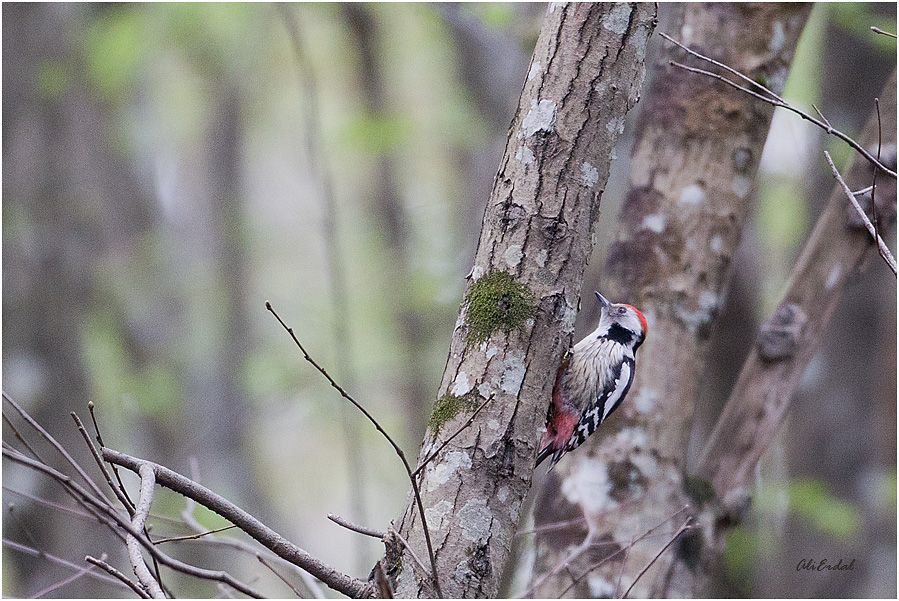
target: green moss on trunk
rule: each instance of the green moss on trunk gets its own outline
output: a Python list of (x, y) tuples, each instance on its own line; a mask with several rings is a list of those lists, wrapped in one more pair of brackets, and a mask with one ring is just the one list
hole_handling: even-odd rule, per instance
[(468, 395), (459, 397), (451, 394), (447, 394), (437, 400), (427, 426), (435, 435), (438, 434), (442, 425), (453, 418), (464, 410), (471, 411), (475, 409), (477, 405), (475, 398)]
[(467, 340), (469, 344), (482, 342), (498, 331), (509, 332), (520, 327), (526, 320), (536, 315), (536, 305), (534, 293), (524, 284), (515, 280), (511, 274), (501, 271), (487, 274), (472, 285), (466, 297), (468, 308), (466, 322), (468, 327)]

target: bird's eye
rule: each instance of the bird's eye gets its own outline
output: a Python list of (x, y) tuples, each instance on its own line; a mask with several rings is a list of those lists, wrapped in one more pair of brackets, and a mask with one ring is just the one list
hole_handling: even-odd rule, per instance
[(620, 307), (617, 309), (617, 313), (620, 315), (624, 315), (626, 312), (626, 308), (622, 307)]

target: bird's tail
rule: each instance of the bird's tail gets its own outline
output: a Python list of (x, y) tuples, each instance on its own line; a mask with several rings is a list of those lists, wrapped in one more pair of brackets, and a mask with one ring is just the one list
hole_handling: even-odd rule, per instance
[(548, 444), (538, 453), (536, 461), (535, 468), (541, 464), (544, 460), (553, 454), (555, 450), (551, 444)]

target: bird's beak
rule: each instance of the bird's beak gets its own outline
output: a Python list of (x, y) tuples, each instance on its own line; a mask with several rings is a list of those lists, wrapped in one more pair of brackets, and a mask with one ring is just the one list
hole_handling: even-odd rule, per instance
[(604, 296), (597, 291), (595, 291), (595, 295), (598, 301), (603, 309), (607, 309), (611, 304)]

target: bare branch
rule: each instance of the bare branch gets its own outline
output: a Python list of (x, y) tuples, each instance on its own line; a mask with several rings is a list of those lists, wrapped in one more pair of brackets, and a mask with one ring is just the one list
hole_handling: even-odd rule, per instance
[[(40, 558), (57, 565), (76, 571), (79, 571), (84, 567), (73, 562), (36, 548), (4, 538), (2, 540), (2, 545), (13, 550), (30, 556), (36, 558)], [(102, 574), (94, 573), (90, 573), (86, 575), (92, 579), (116, 586), (121, 585), (117, 581)]]
[[(75, 412), (69, 412), (91, 453), (107, 484), (133, 520), (136, 509), (125, 489), (116, 471), (120, 486), (118, 489), (113, 483), (109, 473), (96, 447), (90, 438), (81, 420)], [(160, 586), (165, 592), (165, 586), (161, 578), (161, 572), (156, 557), (152, 558), (155, 575), (154, 579)], [(97, 433), (98, 441), (102, 440), (94, 418), (93, 403), (89, 401), (88, 405)], [(146, 527), (142, 525), (141, 529), (149, 540), (149, 533)], [(129, 541), (126, 537), (126, 546)], [(149, 515), (149, 507), (146, 514)]]
[(330, 587), (337, 591), (352, 597), (366, 596), (368, 589), (367, 583), (344, 574), (328, 566), (284, 538), (279, 534), (245, 511), (207, 488), (163, 466), (107, 448), (102, 448), (103, 459), (138, 473), (142, 465), (149, 465), (154, 471), (158, 484), (190, 498), (225, 518), (280, 557), (308, 571)]
[(70, 412), (70, 415), (73, 419), (79, 432), (82, 436), (105, 480), (110, 488), (131, 516), (133, 517), (135, 511), (135, 507), (131, 500), (125, 496), (123, 491), (116, 487), (113, 483), (110, 475), (96, 447), (91, 440), (81, 420), (75, 412)]
[(671, 42), (685, 51), (689, 54), (699, 59), (710, 63), (721, 68), (734, 75), (751, 85), (756, 87), (762, 90), (772, 98), (782, 104), (787, 104), (785, 100), (780, 96), (767, 87), (729, 66), (716, 60), (705, 56), (691, 49), (664, 33), (658, 32), (661, 37)]
[(151, 598), (140, 586), (131, 580), (121, 572), (104, 561), (106, 555), (104, 554), (98, 559), (89, 555), (85, 557), (85, 561), (93, 564), (99, 567), (130, 588), (142, 598)]
[(318, 372), (325, 377), (328, 381), (342, 396), (356, 407), (374, 426), (390, 444), (401, 461), (406, 471), (412, 487), (417, 507), (419, 512), (431, 564), (431, 575), (436, 592), (440, 598), (442, 595), (432, 543), (418, 484), (406, 456), (400, 447), (373, 416), (357, 401), (346, 392), (307, 352), (296, 336), (293, 330), (282, 320), (269, 301), (266, 301), (265, 306), (273, 315), (290, 336), (303, 355), (305, 360), (315, 367)]
[(377, 539), (383, 539), (386, 534), (387, 533), (355, 524), (336, 514), (329, 513), (327, 517), (329, 520), (349, 530)]
[[(826, 126), (826, 130), (825, 130), (828, 134), (832, 133), (832, 127), (829, 121), (815, 104), (812, 104), (812, 106), (818, 115)], [(879, 156), (878, 159), (879, 162)]]
[(396, 537), (400, 542), (410, 553), (415, 563), (417, 564), (424, 574), (428, 574), (428, 569), (417, 555), (404, 537), (391, 525), (390, 534)]
[[(879, 232), (879, 222), (875, 197), (876, 193), (877, 177), (877, 169), (872, 169), (871, 199), (872, 221), (874, 229), (874, 238), (878, 241), (878, 245), (881, 240)], [(882, 127), (879, 98), (874, 99), (877, 118), (877, 130), (878, 134), (877, 153), (877, 160), (880, 161), (882, 148)], [(880, 254), (886, 260), (882, 249), (880, 249)], [(893, 270), (895, 275), (895, 268)]]
[[(102, 447), (106, 446), (103, 440), (102, 436), (95, 413), (95, 405), (93, 401), (88, 401), (87, 405), (95, 431), (96, 439), (97, 443)], [(131, 500), (118, 471), (117, 466), (111, 464), (113, 472), (115, 476), (121, 492), (127, 501), (127, 505), (133, 508), (135, 504)]]
[(93, 521), (97, 518), (92, 514), (46, 499), (39, 497), (4, 486), (1, 488), (7, 492), (21, 496), (43, 506), (53, 508), (68, 514)]
[(685, 521), (678, 530), (659, 552), (648, 562), (640, 572), (627, 590), (623, 593), (622, 598), (626, 598), (630, 592), (640, 579), (658, 559), (677, 539), (681, 534), (692, 527), (691, 522), (693, 518), (690, 516)]
[[(603, 559), (589, 567), (581, 576), (575, 579), (559, 596), (560, 598), (591, 572), (600, 567), (621, 553), (625, 553), (639, 542), (651, 536), (656, 530), (688, 509), (690, 505), (685, 505), (678, 510), (647, 530), (638, 537), (633, 539), (629, 544), (604, 557)], [(573, 552), (525, 590), (518, 598), (526, 597), (539, 587), (549, 578), (567, 567), (584, 552), (592, 546), (598, 546), (602, 543), (591, 545), (591, 536), (589, 533), (583, 543)], [(605, 544), (614, 544), (613, 541)]]
[[(126, 538), (129, 558), (134, 572), (142, 586), (152, 598), (165, 598), (160, 586), (152, 575), (144, 562), (139, 542), (134, 536), (129, 534)], [(143, 531), (146, 518), (151, 506), (155, 487), (155, 474), (151, 466), (141, 465), (139, 471), (141, 480), (140, 493), (132, 521), (132, 525), (135, 530)]]
[(688, 48), (662, 32), (662, 37), (688, 52), (692, 56), (721, 68), (737, 76), (741, 79), (766, 92), (768, 96), (757, 93), (724, 77), (706, 70), (690, 67), (675, 61), (668, 61), (671, 65), (691, 72), (714, 78), (730, 86), (776, 107), (783, 108), (814, 124), (826, 132), (844, 141), (876, 167), (896, 180), (896, 172), (888, 168), (851, 137), (839, 130), (835, 129), (827, 122), (818, 119), (791, 104), (764, 86), (756, 82), (744, 74), (726, 65)]
[(67, 461), (90, 487), (96, 495), (108, 503), (109, 501), (100, 489), (98, 485), (90, 478), (82, 467), (78, 464), (58, 441), (53, 437), (35, 420), (16, 402), (3, 390), (2, 396), (16, 411), (27, 422), (64, 457)]
[(71, 583), (87, 575), (93, 570), (95, 566), (89, 565), (82, 568), (77, 572), (67, 577), (60, 581), (50, 585), (31, 595), (30, 598), (40, 598), (58, 590)]
[(31, 446), (27, 441), (20, 433), (15, 426), (4, 413), (2, 416), (3, 421), (11, 428), (15, 436), (34, 457), (39, 460), (43, 462), (43, 460), (40, 456)]
[[(344, 260), (337, 233), (337, 209), (332, 178), (328, 168), (324, 147), (316, 76), (306, 52), (297, 18), (293, 11), (295, 7), (279, 2), (276, 6), (281, 16), (291, 41), (299, 86), (304, 106), (303, 140), (313, 178), (318, 183), (323, 213), (322, 226), (325, 249), (325, 264), (333, 316), (331, 321), (334, 343), (336, 347), (337, 374), (351, 389), (355, 388), (356, 374), (352, 361), (353, 353), (351, 332), (348, 327), (349, 320), (347, 280)], [(365, 524), (368, 520), (365, 493), (361, 442), (357, 432), (357, 425), (348, 411), (344, 410), (342, 414), (342, 426), (347, 456), (349, 485), (358, 491), (350, 499), (353, 518)], [(365, 548), (357, 545), (357, 563), (360, 568), (365, 564)]]
[[(224, 583), (249, 596), (256, 598), (262, 598), (259, 593), (226, 572), (218, 570), (210, 570), (191, 565), (171, 557), (156, 548), (143, 534), (132, 526), (131, 522), (123, 517), (106, 502), (97, 499), (70, 477), (13, 449), (4, 447), (2, 453), (4, 457), (43, 473), (63, 485), (70, 494), (84, 503), (86, 507), (91, 507), (112, 520), (122, 529), (134, 537), (161, 563), (172, 569), (195, 577)], [(111, 524), (107, 523), (116, 535), (122, 536)]]
[[(199, 539), (187, 539), (182, 542), (194, 543), (231, 548), (252, 557), (262, 556), (271, 561), (280, 563), (295, 573), (303, 583), (310, 595), (314, 598), (320, 599), (325, 598), (324, 592), (319, 585), (319, 581), (302, 568), (264, 548), (257, 548), (251, 544), (234, 538), (210, 535)], [(192, 499), (186, 496), (186, 506), (181, 515), (186, 525), (199, 533), (205, 532), (205, 528), (194, 518), (193, 513), (197, 503)], [(191, 457), (191, 474), (193, 479), (199, 483), (199, 474), (195, 459)]]
[[(861, 219), (867, 219), (857, 205), (856, 199), (827, 153), (826, 159), (837, 182), (823, 211), (796, 261), (777, 309), (767, 320), (696, 463), (695, 473), (708, 481), (725, 507), (742, 503), (755, 466), (775, 436), (787, 413), (802, 376), (826, 336), (825, 329), (833, 316), (851, 274), (861, 268), (870, 252), (873, 224), (866, 222), (867, 234), (847, 222), (846, 197)], [(894, 70), (879, 96), (884, 105), (884, 131), (894, 133), (896, 126), (896, 75)], [(858, 155), (847, 173), (853, 181), (870, 175), (868, 162)], [(877, 141), (877, 117), (873, 113), (867, 120), (862, 141), (869, 146)]]
[(875, 26), (871, 26), (870, 28), (872, 32), (889, 37), (894, 38), (892, 39), (897, 39), (897, 34), (885, 31)]
[(286, 585), (288, 586), (297, 597), (302, 598), (303, 596), (298, 589), (269, 563), (262, 555), (257, 553), (256, 558), (259, 562), (271, 572)]
[(879, 253), (894, 274), (897, 275), (897, 268), (896, 261), (888, 247), (881, 237), (877, 233), (873, 225), (867, 216), (850, 189), (840, 174), (827, 151), (824, 154), (833, 175), (856, 211), (861, 218), (865, 226), (878, 245)]
[(232, 524), (230, 525), (189, 535), (171, 537), (160, 539), (153, 541), (155, 545), (171, 542), (175, 542), (199, 539), (200, 538), (216, 533), (229, 530), (238, 527)]

